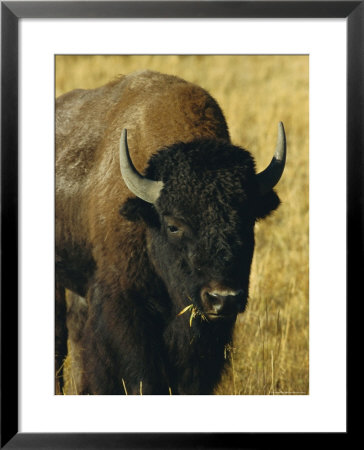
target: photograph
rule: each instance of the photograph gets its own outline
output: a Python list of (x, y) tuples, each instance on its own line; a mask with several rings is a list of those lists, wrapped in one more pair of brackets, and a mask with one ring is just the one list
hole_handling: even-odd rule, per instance
[(298, 442), (349, 438), (350, 334), (348, 303), (362, 279), (361, 248), (363, 192), (363, 46), (364, 2), (323, 1), (111, 1), (21, 2), (9, 0), (1, 2), (1, 137), (1, 230), (1, 401), (0, 448), (112, 449), (116, 448), (269, 448), (275, 440), (292, 449)]
[(55, 54), (55, 329), (54, 394), (63, 395), (309, 395), (309, 54), (239, 55), (235, 54), (113, 55)]

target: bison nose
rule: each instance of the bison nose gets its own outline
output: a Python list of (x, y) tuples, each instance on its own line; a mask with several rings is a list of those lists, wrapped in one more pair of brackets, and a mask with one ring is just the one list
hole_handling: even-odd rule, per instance
[(241, 308), (242, 303), (244, 298), (242, 290), (210, 290), (207, 288), (201, 290), (201, 297), (204, 309), (205, 314), (210, 318), (214, 318), (230, 316), (236, 315)]

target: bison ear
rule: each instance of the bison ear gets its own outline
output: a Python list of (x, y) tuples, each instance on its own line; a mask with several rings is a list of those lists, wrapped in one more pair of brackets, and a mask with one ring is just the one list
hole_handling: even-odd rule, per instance
[(129, 198), (121, 207), (119, 211), (121, 215), (130, 221), (135, 222), (139, 221), (143, 221), (150, 227), (159, 227), (159, 222), (158, 215), (153, 205), (144, 201), (139, 198)]
[(280, 204), (280, 200), (277, 194), (272, 190), (266, 194), (259, 197), (254, 206), (255, 217), (258, 219), (262, 219), (266, 217), (273, 211), (277, 209)]

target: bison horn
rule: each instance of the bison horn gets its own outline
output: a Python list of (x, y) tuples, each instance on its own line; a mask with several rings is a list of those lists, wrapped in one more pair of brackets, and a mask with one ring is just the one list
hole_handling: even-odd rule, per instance
[(120, 143), (120, 167), (122, 176), (125, 183), (131, 192), (146, 202), (154, 204), (157, 200), (163, 187), (163, 182), (151, 180), (141, 175), (134, 166), (131, 160), (128, 148), (127, 139), (127, 130), (123, 128)]
[(278, 136), (277, 140), (276, 149), (272, 160), (268, 167), (257, 175), (259, 185), (261, 194), (265, 194), (275, 186), (278, 182), (284, 170), (286, 158), (286, 138), (283, 123), (279, 121), (278, 128)]

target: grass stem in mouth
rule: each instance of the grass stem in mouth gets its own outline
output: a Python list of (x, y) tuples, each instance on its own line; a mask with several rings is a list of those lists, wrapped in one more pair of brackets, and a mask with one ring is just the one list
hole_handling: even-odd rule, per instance
[(195, 305), (191, 304), (189, 305), (180, 311), (177, 315), (178, 316), (179, 316), (183, 314), (190, 309), (194, 307), (194, 306)]
[(191, 310), (190, 320), (189, 321), (190, 327), (192, 326), (192, 322), (195, 317), (200, 317), (202, 321), (207, 321), (207, 319), (205, 315), (199, 310), (199, 308), (192, 303), (180, 311), (177, 315), (177, 317), (185, 313), (186, 311)]

